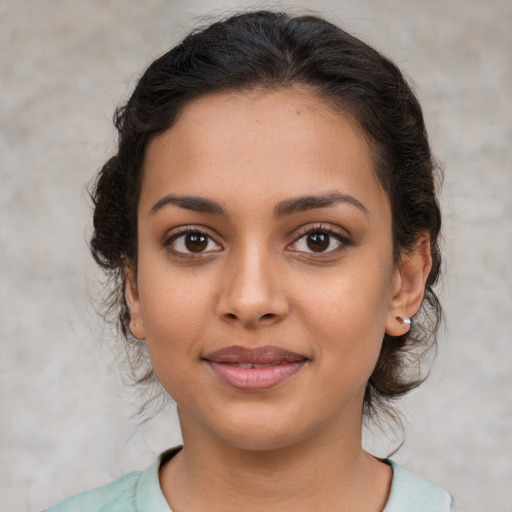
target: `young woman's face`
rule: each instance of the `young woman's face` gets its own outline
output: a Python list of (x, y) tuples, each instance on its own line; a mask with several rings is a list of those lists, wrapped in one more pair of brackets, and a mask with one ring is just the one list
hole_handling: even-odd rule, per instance
[(185, 436), (210, 437), (247, 449), (273, 449), (327, 434), (359, 437), (364, 390), (378, 357), (385, 329), (401, 335), (396, 317), (401, 285), (400, 271), (393, 262), (390, 204), (375, 175), (371, 152), (359, 126), (347, 116), (333, 111), (314, 95), (294, 90), (271, 92), (225, 93), (204, 97), (187, 105), (173, 129), (154, 138), (147, 149), (138, 214), (138, 265), (136, 278), (128, 271), (127, 297), (132, 317), (131, 331), (138, 337), (145, 337), (153, 367), (164, 388), (176, 400)]

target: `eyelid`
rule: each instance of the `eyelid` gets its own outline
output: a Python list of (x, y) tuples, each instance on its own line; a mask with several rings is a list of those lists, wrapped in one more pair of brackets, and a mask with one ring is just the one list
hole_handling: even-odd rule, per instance
[(352, 238), (343, 230), (337, 226), (320, 222), (312, 225), (311, 224), (301, 227), (296, 234), (292, 243), (287, 246), (287, 248), (297, 243), (302, 238), (312, 233), (319, 232), (323, 232), (335, 238), (340, 243), (340, 247), (330, 250), (322, 252), (308, 251), (295, 251), (304, 254), (312, 255), (317, 258), (327, 257), (340, 252), (354, 244)]
[[(303, 254), (307, 254), (316, 258), (328, 257), (343, 251), (348, 247), (354, 245), (354, 243), (350, 235), (344, 230), (338, 226), (323, 222), (314, 223), (303, 226), (296, 231), (293, 241), (285, 247), (291, 252), (295, 252)], [(211, 229), (201, 225), (186, 225), (176, 227), (167, 232), (162, 239), (162, 245), (171, 253), (183, 257), (195, 258), (208, 255), (224, 250), (223, 246), (218, 240), (217, 234), (212, 234)], [(308, 251), (301, 251), (294, 249), (288, 249), (302, 238), (314, 232), (323, 232), (335, 238), (341, 244), (337, 248), (322, 252)], [(168, 247), (180, 237), (191, 233), (198, 233), (207, 236), (220, 249), (209, 249), (205, 251), (195, 253), (186, 251), (173, 251)]]
[[(185, 257), (197, 257), (203, 255), (211, 254), (213, 252), (219, 252), (223, 249), (222, 244), (218, 241), (216, 236), (212, 234), (210, 229), (200, 225), (188, 225), (184, 226), (181, 226), (174, 228), (165, 234), (162, 240), (162, 245), (173, 254)], [(172, 243), (181, 237), (188, 234), (199, 234), (204, 235), (216, 244), (221, 249), (211, 249), (197, 253), (181, 251), (172, 251), (168, 248)]]

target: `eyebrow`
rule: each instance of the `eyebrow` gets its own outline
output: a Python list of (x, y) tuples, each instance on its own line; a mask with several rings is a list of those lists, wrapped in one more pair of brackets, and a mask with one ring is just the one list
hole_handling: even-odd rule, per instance
[(276, 217), (286, 216), (309, 210), (329, 207), (340, 203), (344, 203), (352, 205), (356, 207), (369, 217), (369, 213), (365, 206), (358, 200), (352, 196), (335, 191), (313, 195), (308, 195), (302, 196), (281, 202), (276, 207), (274, 213)]
[[(309, 210), (329, 207), (341, 203), (349, 204), (355, 206), (368, 216), (369, 214), (365, 206), (357, 199), (347, 194), (343, 194), (337, 191), (333, 191), (314, 195), (305, 195), (283, 201), (276, 205), (274, 212), (274, 216), (278, 218)], [(173, 194), (168, 194), (156, 202), (150, 210), (150, 214), (154, 214), (161, 210), (166, 206), (171, 204), (186, 209), (198, 212), (224, 216), (228, 216), (227, 210), (218, 202), (198, 196), (180, 196)]]
[(199, 196), (180, 196), (172, 194), (168, 194), (155, 203), (150, 210), (150, 214), (154, 214), (166, 206), (170, 204), (178, 206), (182, 208), (199, 212), (227, 216), (227, 212), (223, 206), (216, 202)]

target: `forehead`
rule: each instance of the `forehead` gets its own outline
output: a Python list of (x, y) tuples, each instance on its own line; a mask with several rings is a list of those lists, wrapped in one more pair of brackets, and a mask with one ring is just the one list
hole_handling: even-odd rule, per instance
[(294, 196), (317, 190), (334, 190), (361, 196), (368, 204), (368, 208), (387, 206), (387, 199), (375, 175), (372, 152), (362, 129), (357, 122), (313, 94), (302, 90), (287, 89), (276, 91), (225, 92), (201, 97), (185, 106), (174, 126), (168, 131), (153, 138), (148, 145), (145, 157), (141, 204), (164, 193), (213, 194), (228, 202), (242, 195), (278, 201), (285, 195)]

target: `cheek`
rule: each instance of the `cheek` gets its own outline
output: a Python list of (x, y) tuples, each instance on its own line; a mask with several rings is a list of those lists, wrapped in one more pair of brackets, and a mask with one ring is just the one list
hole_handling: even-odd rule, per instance
[(156, 375), (162, 386), (173, 399), (180, 403), (184, 400), (191, 399), (197, 394), (201, 393), (201, 386), (196, 373), (197, 369), (194, 362), (200, 362), (201, 350), (201, 342), (207, 329), (205, 312), (210, 310), (206, 295), (197, 291), (194, 287), (190, 287), (178, 280), (173, 279), (172, 286), (168, 286), (165, 282), (160, 281), (157, 285), (152, 286), (148, 293), (143, 295), (143, 315), (146, 334), (146, 342), (150, 361)]
[(365, 272), (359, 274), (333, 276), (324, 282), (324, 286), (313, 290), (309, 288), (308, 293), (303, 295), (301, 306), (301, 315), (312, 338), (316, 340), (317, 349), (322, 355), (333, 354), (337, 360), (344, 359), (354, 360), (360, 357), (362, 365), (367, 358), (370, 366), (374, 365), (379, 352), (384, 334), (390, 295), (388, 280), (385, 273)]
[[(142, 311), (148, 349), (155, 366), (166, 363), (172, 364), (189, 355), (199, 356), (200, 347), (197, 342), (203, 336), (210, 318), (212, 309), (212, 290), (204, 280), (198, 279), (192, 279), (190, 276), (167, 272), (158, 272), (158, 276), (152, 275), (149, 271), (147, 282), (142, 273), (140, 287)], [(146, 287), (145, 282), (151, 284)]]

